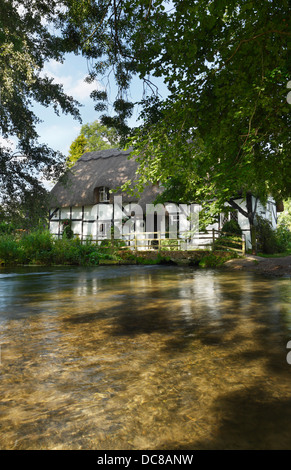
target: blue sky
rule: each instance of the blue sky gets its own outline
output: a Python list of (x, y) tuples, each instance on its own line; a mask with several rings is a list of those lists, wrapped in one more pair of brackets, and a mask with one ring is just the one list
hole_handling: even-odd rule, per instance
[[(109, 94), (109, 112), (112, 111), (110, 104), (114, 99), (116, 94), (116, 88), (112, 80), (105, 79), (101, 82), (96, 82), (88, 85), (84, 80), (88, 72), (87, 61), (82, 57), (71, 54), (67, 58), (63, 64), (51, 60), (45, 67), (44, 73), (53, 78), (56, 83), (62, 84), (66, 93), (74, 98), (82, 104), (80, 110), (83, 124), (89, 123), (99, 118), (102, 113), (99, 113), (94, 110), (94, 103), (89, 94), (96, 88), (106, 88)], [(36, 104), (34, 111), (43, 122), (37, 126), (37, 131), (39, 135), (39, 141), (48, 145), (55, 150), (59, 150), (66, 155), (73, 140), (79, 135), (81, 124), (70, 116), (62, 114), (58, 117), (51, 107), (47, 108)], [(137, 101), (142, 98), (143, 86), (139, 80), (134, 80), (130, 92), (130, 98)], [(159, 90), (162, 94), (166, 94), (166, 88), (161, 80), (155, 79), (154, 82), (158, 84)], [(137, 120), (137, 114), (135, 114), (128, 123), (131, 127), (136, 124)]]

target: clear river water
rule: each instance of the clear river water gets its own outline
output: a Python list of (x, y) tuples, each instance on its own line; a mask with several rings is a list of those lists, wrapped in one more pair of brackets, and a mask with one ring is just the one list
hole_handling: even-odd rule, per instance
[(291, 335), (291, 278), (271, 279), (252, 273), (170, 266), (102, 266), (94, 268), (62, 267), (47, 268), (31, 267), (0, 269), (0, 449), (17, 450), (25, 449), (142, 450), (265, 449), (291, 449), (291, 362), (288, 357)]

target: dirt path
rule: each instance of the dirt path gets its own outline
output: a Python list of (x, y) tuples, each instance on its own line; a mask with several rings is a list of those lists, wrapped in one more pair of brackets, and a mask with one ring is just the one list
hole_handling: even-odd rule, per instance
[(282, 276), (291, 277), (291, 256), (282, 257), (278, 258), (265, 258), (257, 256), (251, 255), (247, 255), (242, 259), (234, 259), (226, 262), (224, 266), (231, 269), (236, 270), (246, 270), (253, 271), (267, 275), (276, 276)]

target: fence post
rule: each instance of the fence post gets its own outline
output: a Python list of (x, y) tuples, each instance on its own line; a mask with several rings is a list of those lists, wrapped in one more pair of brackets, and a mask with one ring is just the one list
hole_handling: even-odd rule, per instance
[(136, 253), (137, 251), (137, 241), (136, 232), (134, 232), (134, 245), (135, 249), (134, 247)]
[(242, 234), (242, 255), (245, 255), (246, 251), (246, 245), (245, 234)]
[(161, 247), (161, 233), (159, 230), (158, 235), (158, 251), (160, 251)]
[(212, 231), (212, 235), (213, 247), (214, 250), (215, 238), (215, 230), (213, 227)]

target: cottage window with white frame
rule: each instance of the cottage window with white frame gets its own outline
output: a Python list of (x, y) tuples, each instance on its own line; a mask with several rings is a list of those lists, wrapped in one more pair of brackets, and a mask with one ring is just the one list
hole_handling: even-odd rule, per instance
[(100, 187), (99, 190), (99, 202), (109, 202), (109, 189), (106, 187)]

